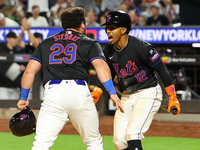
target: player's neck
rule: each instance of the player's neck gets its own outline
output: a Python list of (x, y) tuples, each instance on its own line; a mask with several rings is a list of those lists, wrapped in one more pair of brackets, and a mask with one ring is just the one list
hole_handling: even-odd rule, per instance
[(129, 36), (127, 34), (122, 37), (121, 38), (115, 45), (114, 43), (114, 47), (116, 51), (121, 51), (127, 46), (128, 42), (128, 38)]
[(67, 28), (66, 31), (68, 30), (72, 30), (78, 32), (79, 32), (79, 31), (73, 28)]
[(86, 36), (86, 31), (85, 30), (80, 28), (78, 29), (70, 28), (66, 28), (68, 29), (64, 29), (66, 30), (64, 31), (71, 30), (78, 32), (82, 34), (85, 34)]

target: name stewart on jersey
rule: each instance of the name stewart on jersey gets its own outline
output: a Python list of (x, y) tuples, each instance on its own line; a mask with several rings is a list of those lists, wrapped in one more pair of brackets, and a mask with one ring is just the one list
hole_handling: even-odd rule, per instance
[(80, 37), (72, 34), (64, 33), (66, 34), (61, 34), (54, 36), (54, 40), (56, 41), (61, 40), (69, 40), (76, 41), (80, 39)]
[(100, 44), (96, 41), (79, 32), (72, 30), (65, 30), (67, 31), (62, 31), (51, 36), (42, 41), (33, 53), (31, 57), (31, 59), (33, 59), (41, 63), (43, 67), (42, 66), (43, 72), (43, 84), (47, 83), (50, 80), (70, 80), (74, 79), (79, 80), (84, 80), (88, 83), (88, 78), (89, 72), (88, 72), (91, 62), (95, 59), (100, 59), (105, 60)]

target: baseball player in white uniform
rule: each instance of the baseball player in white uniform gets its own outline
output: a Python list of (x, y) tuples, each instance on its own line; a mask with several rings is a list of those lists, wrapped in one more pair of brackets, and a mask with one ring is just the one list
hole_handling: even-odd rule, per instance
[(85, 13), (84, 8), (78, 7), (69, 7), (61, 15), (61, 19), (64, 30), (42, 41), (33, 53), (31, 58), (23, 75), (21, 85), (21, 96), (17, 105), (20, 110), (24, 110), (29, 105), (29, 101), (27, 100), (29, 91), (33, 83), (35, 74), (42, 68), (43, 73), (44, 93), (43, 102), (40, 109), (36, 126), (36, 135), (33, 144), (32, 150), (48, 150), (53, 144), (66, 122), (70, 120), (73, 125), (81, 136), (83, 142), (86, 146), (88, 150), (103, 150), (102, 138), (99, 132), (99, 124), (97, 111), (92, 96), (96, 99), (101, 95), (97, 87), (91, 96), (87, 83), (89, 74), (88, 72), (90, 63), (94, 66), (100, 81), (101, 81), (109, 93), (114, 104), (123, 112), (123, 108), (113, 86), (109, 67), (106, 63), (100, 44), (96, 41), (86, 36)]
[(104, 48), (104, 53), (111, 71), (113, 78), (117, 75), (119, 82), (123, 89), (123, 94), (121, 100), (121, 102), (124, 108), (124, 114), (117, 110), (115, 114), (114, 121), (114, 136), (113, 141), (116, 149), (119, 150), (125, 149), (128, 150), (142, 150), (142, 146), (141, 142), (145, 136), (143, 134), (148, 130), (150, 126), (154, 116), (159, 109), (161, 104), (162, 98), (162, 91), (155, 73), (156, 70), (158, 72), (165, 87), (165, 89), (169, 97), (168, 111), (170, 111), (172, 107), (177, 107), (177, 112), (175, 115), (180, 113), (180, 106), (179, 102), (176, 97), (175, 89), (170, 75), (166, 67), (161, 60), (159, 55), (156, 50), (151, 44), (131, 35), (128, 35), (131, 28), (131, 21), (130, 16), (126, 13), (122, 11), (113, 11), (107, 15), (106, 20), (105, 26), (109, 44)]

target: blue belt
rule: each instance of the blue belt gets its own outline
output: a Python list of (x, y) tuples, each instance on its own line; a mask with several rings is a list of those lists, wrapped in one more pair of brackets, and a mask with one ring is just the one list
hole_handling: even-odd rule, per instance
[[(64, 80), (51, 80), (49, 83), (49, 85), (55, 84), (59, 84)], [(73, 80), (79, 85), (84, 85), (85, 87), (86, 84), (84, 80)], [(69, 81), (66, 81), (67, 84)]]

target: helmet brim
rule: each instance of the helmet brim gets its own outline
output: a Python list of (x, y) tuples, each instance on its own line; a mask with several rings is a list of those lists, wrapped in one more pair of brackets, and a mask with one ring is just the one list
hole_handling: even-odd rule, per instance
[(118, 26), (120, 25), (116, 22), (117, 23), (113, 22), (107, 22), (103, 24), (100, 26), (105, 26), (110, 25), (114, 26)]

